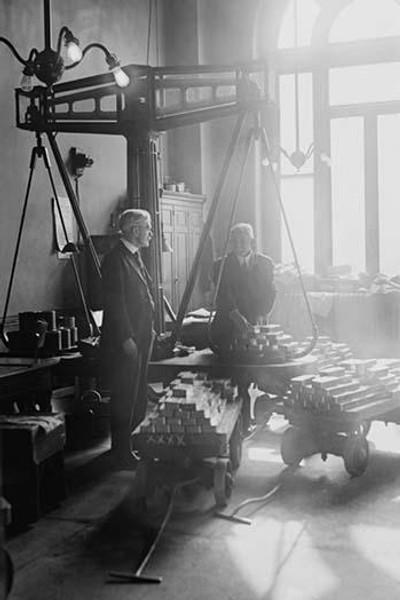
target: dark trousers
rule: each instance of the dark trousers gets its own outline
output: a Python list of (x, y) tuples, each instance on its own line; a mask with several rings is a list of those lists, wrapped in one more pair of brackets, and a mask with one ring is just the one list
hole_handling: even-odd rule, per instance
[(146, 414), (147, 404), (147, 377), (148, 363), (152, 349), (152, 336), (147, 343), (142, 345), (137, 357), (133, 359), (121, 353), (116, 354), (110, 361), (110, 385), (111, 391), (110, 410), (111, 447), (113, 452), (121, 458), (127, 458), (131, 452), (131, 435), (133, 431), (143, 420)]

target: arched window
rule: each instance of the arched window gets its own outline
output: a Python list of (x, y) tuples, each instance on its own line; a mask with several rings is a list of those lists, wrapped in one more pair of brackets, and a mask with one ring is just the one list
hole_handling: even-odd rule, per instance
[[(400, 273), (400, 245), (398, 241), (397, 224), (400, 220), (400, 97), (400, 0), (290, 0), (282, 20), (278, 41), (277, 68), (280, 115), (280, 143), (283, 150), (280, 157), (281, 190), (302, 267), (320, 271), (331, 265), (349, 264), (355, 273), (366, 270), (372, 274), (379, 271), (389, 275)], [(304, 154), (310, 149), (308, 160), (298, 169), (293, 164), (292, 153), (300, 149)], [(291, 253), (283, 231), (282, 240), (282, 261), (291, 261)]]
[(334, 43), (349, 42), (359, 40), (373, 40), (379, 38), (398, 36), (399, 32), (400, 19), (399, 4), (396, 0), (355, 0), (344, 7), (330, 29), (329, 36), (329, 42)]

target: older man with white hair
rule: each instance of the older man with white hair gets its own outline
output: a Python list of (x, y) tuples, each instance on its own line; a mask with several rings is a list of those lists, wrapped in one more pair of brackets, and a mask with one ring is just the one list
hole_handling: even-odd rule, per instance
[(131, 451), (131, 432), (144, 418), (147, 405), (147, 368), (153, 341), (154, 303), (152, 288), (152, 281), (140, 255), (140, 250), (149, 246), (152, 236), (151, 215), (146, 210), (128, 209), (121, 214), (119, 223), (121, 238), (114, 248), (106, 255), (102, 263), (102, 275), (104, 312), (101, 343), (111, 386), (110, 417), (112, 451), (119, 467), (135, 467), (135, 461)]

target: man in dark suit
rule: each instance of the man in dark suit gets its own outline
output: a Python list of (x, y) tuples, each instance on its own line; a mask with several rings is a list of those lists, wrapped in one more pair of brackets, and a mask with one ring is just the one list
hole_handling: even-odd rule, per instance
[(104, 311), (101, 339), (101, 344), (111, 385), (110, 418), (112, 451), (118, 465), (124, 467), (135, 466), (130, 443), (131, 433), (144, 418), (147, 406), (147, 368), (153, 341), (154, 303), (152, 291), (152, 282), (140, 256), (140, 249), (149, 246), (152, 236), (151, 214), (143, 210), (130, 209), (122, 213), (119, 224), (121, 233), (121, 238), (116, 245), (105, 257), (102, 263), (102, 272)]
[[(219, 259), (214, 265), (214, 282), (218, 287), (215, 305), (216, 311), (211, 328), (211, 339), (221, 353), (226, 354), (230, 352), (234, 339), (251, 326), (267, 322), (268, 316), (272, 309), (276, 298), (276, 289), (274, 281), (274, 265), (272, 259), (254, 250), (255, 241), (252, 225), (245, 223), (239, 223), (232, 228), (230, 234), (230, 241), (232, 248), (232, 252), (228, 254), (225, 260)], [(243, 429), (248, 429), (250, 422), (250, 398), (248, 394), (248, 385), (243, 385), (240, 390), (243, 401)]]

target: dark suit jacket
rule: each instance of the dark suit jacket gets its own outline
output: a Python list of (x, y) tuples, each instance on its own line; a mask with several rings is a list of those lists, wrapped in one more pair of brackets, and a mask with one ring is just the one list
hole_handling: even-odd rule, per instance
[(101, 347), (107, 351), (121, 351), (123, 342), (131, 336), (137, 344), (139, 351), (145, 351), (151, 338), (154, 318), (154, 303), (151, 288), (151, 280), (147, 273), (143, 275), (131, 252), (120, 241), (102, 261), (103, 300), (104, 312), (101, 339)]
[[(234, 325), (228, 314), (236, 308), (252, 324), (256, 324), (258, 319), (267, 316), (272, 310), (276, 296), (276, 288), (274, 282), (274, 265), (272, 259), (260, 253), (253, 253), (249, 265), (245, 268), (241, 266), (235, 254), (230, 253), (225, 260), (218, 294), (216, 300), (216, 313), (213, 323), (213, 339), (226, 345), (233, 339)], [(214, 281), (216, 284), (223, 259), (219, 259), (214, 265)]]

